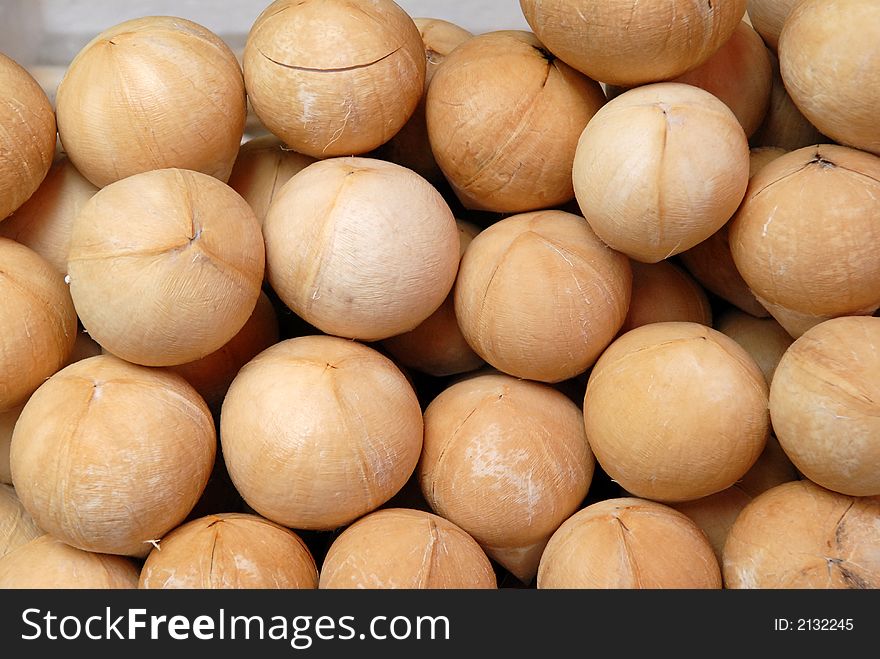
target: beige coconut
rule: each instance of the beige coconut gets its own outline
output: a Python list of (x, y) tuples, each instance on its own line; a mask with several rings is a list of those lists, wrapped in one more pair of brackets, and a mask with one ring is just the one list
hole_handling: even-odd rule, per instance
[(767, 403), (768, 389), (762, 373), (748, 353), (730, 338), (701, 324), (669, 322), (642, 326), (621, 336), (603, 353), (590, 374), (583, 407), (587, 436), (598, 461), (610, 477), (635, 496), (670, 502), (698, 499), (731, 486), (750, 469), (764, 448), (769, 430)]
[(880, 210), (880, 158), (854, 149), (833, 145), (818, 145), (790, 152), (767, 165), (751, 179), (746, 197), (730, 225), (730, 248), (738, 270), (754, 294), (789, 333), (796, 337), (823, 320), (842, 315), (871, 314), (880, 306), (880, 254), (868, 238), (876, 232), (876, 218)]
[(219, 349), (236, 335), (253, 312), (262, 284), (265, 257), (259, 225), (250, 207), (235, 191), (213, 177), (189, 170), (165, 169), (134, 175), (104, 188), (87, 203), (74, 222), (68, 265), (70, 292), (84, 328), (109, 352), (135, 364), (166, 366), (195, 361)]
[(533, 581), (544, 546), (557, 527), (581, 505), (593, 478), (594, 460), (583, 430), (583, 418), (577, 406), (561, 393), (548, 386), (503, 375), (482, 375), (468, 378), (444, 390), (426, 408), (424, 447), (418, 470), (422, 491), (434, 512), (456, 524), (473, 537), (488, 554), (524, 583)]
[(796, 106), (786, 89), (780, 72), (778, 59), (771, 55), (773, 66), (773, 76), (770, 102), (767, 113), (761, 127), (752, 137), (752, 144), (779, 147), (789, 151), (828, 141), (807, 119)]
[(693, 247), (721, 228), (734, 212), (742, 199), (748, 182), (749, 148), (743, 129), (729, 108), (709, 92), (682, 83), (659, 83), (633, 89), (612, 100), (599, 111), (583, 132), (578, 143), (572, 175), (578, 204), (596, 234), (610, 246), (641, 262), (656, 262)]
[[(438, 309), (430, 316), (413, 330), (385, 340), (381, 344), (401, 365), (438, 377), (468, 372), (478, 368), (484, 364), (484, 360), (471, 349), (460, 330), (454, 308), (454, 294), (450, 293)], [(457, 219), (461, 256), (480, 229), (476, 225)]]
[(385, 161), (363, 158), (339, 158), (316, 162), (297, 174), (277, 193), (263, 225), (269, 281), (283, 302), (302, 318), (325, 333), (366, 340), (380, 340), (414, 329), (440, 306), (452, 288), (458, 266), (460, 245), (454, 216), (441, 195), (429, 183), (410, 170)]
[(481, 35), (465, 42), (450, 55), (435, 75), (427, 92), (426, 113), (428, 133), (434, 157), (459, 199), (467, 208), (509, 213), (522, 212), (562, 205), (574, 198), (570, 172), (579, 135), (606, 100), (600, 86), (557, 59), (531, 33), (523, 31), (499, 31)]
[(214, 424), (204, 400), (182, 378), (169, 372), (130, 364), (108, 354), (73, 363), (50, 378), (28, 401), (13, 431), (11, 458), (13, 480), (22, 503), (42, 529), (70, 545), (88, 551), (144, 557), (151, 549), (150, 541), (159, 538), (183, 521), (200, 497), (213, 467), (216, 444)]
[(778, 43), (785, 21), (793, 9), (801, 0), (748, 0), (748, 15), (755, 30), (759, 33), (768, 48), (775, 52), (778, 47)]
[(354, 0), (276, 0), (263, 11), (250, 29), (244, 53), (243, 66), (248, 96), (256, 114), (266, 127), (294, 150), (317, 158), (363, 154), (381, 145), (397, 133), (413, 113), (423, 93), (426, 67), (424, 46), (414, 21), (392, 0), (375, 0), (365, 3)]
[(876, 352), (880, 339), (880, 318), (855, 316), (832, 319), (810, 329), (791, 345), (780, 361), (770, 391), (770, 408), (774, 429), (783, 448), (797, 467), (807, 478), (828, 489), (854, 496), (871, 496), (880, 495), (880, 411), (880, 355)]
[(209, 515), (191, 521), (177, 528), (163, 538), (148, 556), (140, 573), (139, 587), (146, 589), (317, 589), (318, 572), (312, 555), (299, 536), (290, 530), (255, 515), (235, 513)]
[(723, 550), (723, 574), (726, 588), (738, 589), (875, 589), (880, 587), (880, 557), (876, 549), (880, 540), (880, 500), (876, 497), (852, 497), (825, 490), (807, 479), (777, 486), (760, 495), (741, 512), (731, 530)]
[(311, 336), (285, 340), (267, 349), (242, 368), (229, 389), (221, 412), (221, 440), (224, 457), (233, 483), (251, 508), (261, 515), (282, 525), (300, 529), (330, 530), (349, 523), (386, 502), (406, 483), (416, 466), (422, 443), (423, 423), (418, 399), (406, 378), (391, 361), (371, 348), (335, 337)]
[(137, 589), (138, 577), (138, 568), (132, 560), (123, 557), (89, 552), (74, 548), (47, 534), (30, 541), (0, 559), (0, 589), (101, 589)]
[(54, 154), (56, 138), (56, 124), (53, 109), (45, 93), (31, 75), (15, 61), (0, 53), (0, 222), (21, 206), (40, 186), (51, 166)]
[(719, 564), (705, 535), (689, 518), (667, 506), (651, 501), (628, 497), (611, 499), (596, 503), (581, 510), (560, 526), (548, 543), (540, 562), (537, 584), (539, 589), (721, 589), (721, 577)]
[(880, 56), (880, 5), (874, 0), (804, 0), (795, 7), (786, 20), (779, 42), (779, 55), (781, 74), (792, 100), (807, 119), (823, 133), (837, 142), (880, 155), (880, 126), (877, 121), (876, 109), (880, 103), (880, 67), (876, 64)]
[(521, 214), (503, 219), (482, 232), (469, 246), (462, 260), (455, 288), (455, 311), (462, 334), (478, 355), (499, 370), (514, 376), (554, 383), (570, 378), (586, 370), (615, 336), (624, 320), (630, 300), (631, 272), (627, 258), (604, 245), (580, 216), (554, 210)]
[(617, 85), (636, 85), (674, 78), (703, 63), (730, 38), (746, 12), (746, 0), (730, 0), (722, 2), (653, 2), (641, 3), (630, 0), (519, 0), (526, 19), (538, 37), (559, 58), (594, 79)]
[(35, 193), (15, 212), (0, 225), (0, 235), (10, 238), (33, 249), (63, 275), (66, 274), (71, 232), (75, 218), (86, 203), (98, 190), (78, 172), (66, 156), (62, 155), (56, 158), (45, 179)]
[(46, 260), (27, 247), (7, 238), (0, 238), (0, 335), (3, 347), (0, 351), (0, 411), (8, 410), (22, 404), (32, 392), (50, 376), (67, 363), (73, 349), (77, 331), (77, 317), (71, 297), (63, 278)]
[(622, 333), (646, 324), (671, 321), (692, 322), (712, 326), (712, 311), (708, 298), (700, 285), (689, 275), (679, 267), (667, 261), (649, 264), (632, 261), (630, 265), (632, 270), (632, 295), (627, 314), (620, 331)]
[(750, 354), (763, 373), (767, 384), (771, 384), (776, 368), (781, 358), (793, 341), (791, 336), (774, 318), (758, 318), (735, 309), (729, 309), (718, 318), (714, 328), (733, 339)]
[(177, 17), (151, 16), (125, 21), (97, 35), (75, 56), (57, 90), (56, 105), (59, 135), (65, 150), (81, 175), (99, 187), (141, 172), (172, 167), (199, 171), (225, 181), (229, 176), (241, 142), (246, 116), (246, 98), (242, 72), (232, 51), (218, 36), (199, 24)]
[(0, 558), (21, 546), (40, 536), (44, 533), (37, 525), (21, 504), (13, 488), (5, 484), (0, 484)]
[(321, 567), (320, 589), (495, 589), (496, 585), (495, 573), (489, 559), (474, 539), (459, 527), (445, 519), (424, 511), (398, 508), (377, 511), (362, 518), (346, 529), (331, 545)]

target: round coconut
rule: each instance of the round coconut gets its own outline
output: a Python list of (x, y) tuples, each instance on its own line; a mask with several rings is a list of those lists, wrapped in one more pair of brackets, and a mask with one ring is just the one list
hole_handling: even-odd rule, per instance
[(520, 5), (529, 24), (538, 37), (560, 59), (594, 79), (614, 85), (636, 85), (670, 79), (698, 66), (709, 58), (731, 37), (746, 11), (746, 0), (729, 0), (725, 2), (655, 2), (641, 3), (630, 0), (520, 0)]
[(267, 349), (242, 368), (224, 399), (221, 416), (221, 440), (223, 453), (232, 481), (248, 505), (257, 513), (280, 524), (298, 529), (329, 530), (349, 523), (386, 502), (405, 484), (415, 469), (422, 443), (423, 423), (418, 399), (406, 378), (391, 361), (371, 348), (335, 337), (311, 336), (288, 339)]
[(675, 321), (700, 323), (708, 326), (712, 326), (712, 313), (709, 300), (702, 288), (694, 279), (679, 267), (667, 261), (649, 264), (632, 261), (630, 265), (632, 270), (632, 295), (627, 314), (620, 331), (622, 333), (643, 325), (659, 322), (668, 322)]
[(42, 529), (70, 545), (88, 551), (145, 557), (154, 541), (184, 520), (201, 495), (212, 469), (216, 447), (215, 426), (205, 403), (182, 378), (169, 372), (130, 364), (108, 354), (76, 362), (54, 375), (30, 397), (13, 431), (11, 454), (12, 477), (22, 503)]
[(299, 536), (290, 530), (255, 515), (234, 513), (209, 515), (189, 522), (177, 528), (163, 538), (147, 557), (140, 575), (139, 587), (146, 589), (317, 589), (318, 572), (312, 555)]
[(254, 310), (262, 285), (265, 255), (259, 224), (247, 203), (227, 185), (208, 175), (186, 170), (166, 169), (134, 175), (104, 188), (86, 204), (74, 222), (68, 265), (70, 292), (82, 324), (103, 348), (127, 361), (150, 366), (169, 366), (195, 361), (219, 349), (239, 332)]
[(241, 69), (232, 51), (219, 37), (201, 25), (177, 17), (151, 16), (125, 21), (99, 34), (75, 56), (57, 90), (56, 105), (59, 135), (65, 151), (81, 174), (99, 188), (132, 175), (156, 169), (175, 168), (194, 170), (227, 181), (238, 151), (246, 119), (246, 94)]
[(434, 512), (456, 524), (473, 537), (487, 553), (525, 584), (534, 578), (543, 549), (555, 529), (581, 505), (592, 479), (595, 463), (584, 433), (582, 413), (565, 395), (548, 386), (499, 374), (473, 376), (449, 387), (430, 403), (425, 412), (424, 448), (418, 470), (422, 491)]
[(29, 73), (12, 59), (0, 53), (0, 222), (21, 206), (37, 190), (49, 171), (54, 155), (56, 139), (56, 124), (53, 109), (44, 91)]
[(276, 0), (263, 11), (249, 32), (243, 58), (244, 76), (249, 99), (257, 116), (267, 128), (295, 151), (318, 158), (367, 153), (384, 143), (399, 131), (413, 113), (423, 93), (426, 63), (424, 47), (418, 29), (411, 18), (393, 0), (375, 0), (365, 3), (354, 0), (321, 0), (310, 2), (295, 0)]
[(316, 162), (297, 174), (277, 193), (263, 225), (269, 282), (284, 303), (303, 319), (327, 334), (373, 341), (383, 339), (411, 330), (435, 312), (449, 293), (456, 277), (460, 245), (455, 219), (441, 195), (429, 183), (409, 169), (384, 161), (364, 158), (339, 158)]
[(565, 204), (574, 197), (571, 169), (579, 136), (605, 100), (601, 87), (557, 59), (531, 33), (523, 31), (500, 31), (480, 35), (465, 42), (450, 54), (434, 76), (427, 93), (426, 118), (431, 148), (438, 164), (463, 205), (472, 209), (511, 213), (523, 212)]
[(496, 576), (489, 559), (474, 539), (459, 527), (443, 518), (424, 511), (407, 509), (384, 509), (361, 518), (335, 539), (329, 549), (321, 569), (320, 589), (491, 589), (496, 588)]
[(794, 340), (782, 326), (774, 318), (758, 318), (735, 309), (728, 309), (715, 322), (715, 329), (732, 338), (750, 354), (763, 373), (768, 386), (771, 384), (776, 368), (783, 355)]
[(66, 156), (60, 155), (55, 161), (43, 182), (30, 199), (0, 225), (0, 236), (8, 237), (29, 247), (45, 259), (62, 275), (66, 274), (72, 228), (76, 217), (86, 203), (99, 190), (78, 172)]
[(725, 224), (737, 208), (744, 195), (748, 181), (749, 147), (741, 125), (728, 107), (707, 91), (680, 83), (659, 83), (630, 90), (606, 104), (588, 124), (579, 140), (572, 174), (578, 205), (597, 235), (610, 246), (638, 261), (653, 263), (688, 249), (708, 238)]
[[(438, 309), (430, 316), (413, 330), (385, 340), (381, 344), (401, 365), (438, 377), (463, 373), (477, 369), (485, 363), (471, 348), (460, 330), (454, 307), (454, 294), (450, 293)], [(463, 255), (467, 247), (480, 230), (477, 226), (457, 219), (460, 244), (460, 255)]]
[(818, 145), (791, 152), (768, 164), (752, 178), (744, 202), (730, 224), (730, 248), (738, 271), (759, 300), (791, 335), (796, 337), (823, 320), (843, 315), (872, 314), (880, 305), (880, 253), (865, 236), (873, 236), (880, 211), (880, 158), (854, 149), (833, 145)]
[(67, 363), (73, 349), (77, 333), (77, 318), (70, 294), (62, 275), (47, 261), (29, 248), (7, 238), (0, 238), (0, 333), (3, 348), (0, 352), (0, 412), (21, 405), (38, 386)]
[(455, 288), (455, 311), (462, 334), (477, 354), (499, 370), (514, 376), (554, 383), (570, 378), (586, 370), (616, 335), (626, 315), (631, 293), (631, 271), (627, 258), (606, 246), (580, 216), (553, 210), (521, 214), (503, 219), (479, 234), (469, 246), (462, 260)]
[(47, 534), (39, 537), (16, 549), (0, 559), (0, 589), (47, 589), (51, 590), (66, 589), (135, 589), (138, 583), (138, 569), (134, 562), (127, 558), (85, 551), (70, 546)]
[(807, 478), (828, 489), (854, 496), (875, 496), (880, 494), (880, 403), (880, 355), (876, 349), (880, 341), (880, 318), (855, 316), (832, 319), (809, 329), (781, 357), (770, 391), (770, 409), (774, 429), (781, 445), (796, 466)]
[(0, 484), (0, 558), (21, 546), (40, 536), (44, 533), (37, 525), (21, 504), (13, 488), (5, 484)]
[(805, 0), (796, 5), (786, 20), (779, 42), (780, 69), (786, 88), (797, 107), (811, 123), (823, 133), (837, 142), (880, 155), (880, 126), (877, 121), (876, 110), (880, 102), (880, 4), (874, 0)]
[(635, 496), (670, 502), (696, 499), (726, 489), (746, 473), (764, 449), (769, 430), (767, 404), (768, 388), (763, 375), (748, 353), (730, 338), (702, 324), (673, 322), (644, 325), (621, 336), (603, 353), (590, 374), (583, 407), (587, 436), (600, 466), (622, 487)]
[(826, 490), (807, 479), (777, 486), (758, 496), (742, 511), (731, 529), (723, 550), (723, 576), (726, 587), (733, 589), (880, 589), (880, 556), (876, 549), (880, 541), (880, 499), (876, 497), (852, 497)]
[(540, 561), (537, 583), (539, 589), (570, 589), (574, 588), (613, 589), (721, 589), (721, 577), (719, 564), (705, 535), (689, 518), (667, 506), (650, 501), (630, 497), (609, 499), (588, 506), (571, 517), (553, 534)]
[(747, 11), (751, 24), (769, 48), (775, 52), (778, 47), (779, 38), (786, 20), (793, 9), (801, 0), (748, 0)]

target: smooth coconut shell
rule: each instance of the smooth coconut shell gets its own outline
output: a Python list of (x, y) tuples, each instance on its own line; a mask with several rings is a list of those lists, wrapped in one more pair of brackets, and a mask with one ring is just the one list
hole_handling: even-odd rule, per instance
[(47, 534), (36, 538), (0, 559), (0, 589), (132, 589), (137, 588), (138, 570), (134, 562), (127, 558), (84, 551), (74, 548)]
[(534, 578), (543, 548), (555, 529), (577, 509), (587, 493), (594, 471), (594, 460), (583, 431), (583, 418), (577, 406), (561, 393), (548, 386), (503, 375), (481, 375), (464, 380), (446, 389), (430, 403), (426, 410), (424, 447), (418, 470), (422, 491), (433, 511), (456, 524), (472, 536), (489, 555), (526, 584)]
[(375, 0), (365, 3), (354, 0), (320, 0), (309, 2), (294, 0), (276, 0), (263, 11), (250, 30), (244, 52), (243, 65), (248, 96), (256, 114), (266, 127), (294, 150), (317, 158), (363, 154), (379, 146), (396, 134), (413, 113), (423, 93), (426, 67), (424, 47), (417, 27), (403, 9), (390, 0)]
[(427, 128), (432, 150), (438, 164), (464, 206), (471, 209), (515, 213), (563, 205), (574, 197), (570, 172), (579, 135), (606, 100), (599, 84), (583, 76), (550, 54), (531, 33), (523, 31), (499, 31), (481, 35), (465, 42), (451, 53), (435, 75), (428, 90), (426, 105)]
[(649, 265), (632, 260), (630, 264), (632, 271), (632, 295), (627, 314), (620, 331), (622, 333), (646, 324), (673, 321), (701, 323), (708, 326), (712, 326), (712, 312), (708, 298), (703, 290), (690, 275), (674, 264), (664, 261)]
[(461, 263), (455, 289), (455, 311), (462, 334), (478, 355), (501, 371), (519, 377), (555, 383), (570, 378), (586, 370), (612, 340), (623, 322), (630, 301), (631, 275), (628, 259), (603, 244), (581, 217), (560, 211), (539, 211), (509, 217), (498, 222), (478, 235), (467, 249)]
[(730, 224), (730, 247), (737, 268), (754, 294), (789, 333), (796, 337), (822, 320), (843, 315), (872, 314), (880, 305), (880, 254), (866, 237), (876, 233), (876, 219), (880, 211), (880, 157), (837, 145), (820, 145), (797, 150), (780, 157), (766, 166), (752, 178), (744, 202)]
[(15, 212), (0, 225), (0, 235), (12, 239), (33, 249), (63, 275), (66, 274), (71, 236), (74, 220), (85, 204), (98, 190), (78, 172), (66, 156), (60, 155), (55, 161), (43, 182), (34, 194)]
[(780, 69), (787, 90), (797, 107), (811, 123), (823, 133), (837, 142), (880, 155), (880, 126), (877, 121), (876, 109), (880, 104), (880, 5), (874, 0), (804, 0), (795, 7), (786, 20), (779, 42)]
[(659, 83), (630, 90), (606, 104), (588, 124), (579, 140), (572, 174), (578, 205), (596, 234), (610, 246), (638, 261), (653, 263), (693, 247), (713, 234), (731, 217), (741, 201), (748, 182), (749, 148), (743, 129), (729, 108), (710, 93), (698, 88), (678, 83)]
[(634, 2), (630, 0), (519, 0), (526, 19), (538, 37), (556, 55), (570, 65), (596, 80), (615, 85), (636, 85), (674, 78), (703, 63), (730, 38), (746, 11), (746, 0), (731, 0), (724, 2)]
[[(484, 360), (471, 349), (460, 330), (454, 308), (454, 294), (450, 293), (438, 309), (417, 327), (406, 333), (382, 341), (383, 346), (401, 365), (438, 377), (468, 372), (478, 368), (484, 364)], [(467, 247), (480, 230), (477, 226), (468, 222), (457, 220), (460, 245), (460, 255), (463, 255)]]
[(426, 62), (425, 91), (415, 111), (407, 123), (390, 140), (377, 150), (376, 157), (391, 161), (413, 170), (434, 184), (438, 184), (444, 181), (444, 176), (433, 155), (429, 139), (426, 118), (426, 94), (434, 74), (452, 51), (459, 45), (473, 36), (470, 32), (454, 24), (444, 20), (431, 18), (413, 18), (419, 31), (425, 48)]
[(636, 498), (616, 498), (595, 503), (572, 516), (553, 534), (542, 556), (538, 576), (538, 589), (580, 588), (601, 589), (721, 589), (721, 570), (706, 536), (689, 518), (665, 505)]
[(87, 203), (74, 222), (68, 265), (70, 292), (83, 325), (105, 350), (130, 362), (153, 366), (166, 366), (195, 361), (219, 349), (236, 335), (251, 315), (261, 290), (265, 258), (260, 227), (250, 207), (235, 191), (213, 177), (187, 170), (163, 169), (132, 176), (104, 188)]
[(802, 0), (748, 0), (748, 16), (752, 25), (769, 48), (775, 52), (778, 47), (779, 38), (786, 20), (793, 9)]
[(880, 540), (880, 499), (876, 497), (852, 497), (825, 490), (807, 479), (774, 487), (755, 499), (741, 512), (731, 530), (723, 550), (723, 574), (726, 587), (736, 589), (875, 589), (880, 587), (880, 554), (876, 551)]
[(274, 135), (266, 135), (249, 140), (242, 145), (227, 184), (248, 202), (261, 226), (276, 194), (287, 181), (304, 168), (316, 161), (312, 157), (301, 154), (287, 147)]
[(318, 573), (313, 557), (304, 543), (294, 532), (255, 515), (230, 513), (210, 515), (191, 521), (166, 535), (147, 558), (140, 575), (139, 588), (150, 589), (315, 589), (318, 583)]
[(221, 416), (221, 443), (229, 474), (245, 501), (258, 513), (278, 523), (298, 529), (330, 530), (346, 524), (386, 502), (406, 483), (416, 466), (422, 443), (423, 424), (419, 402), (409, 382), (391, 361), (369, 347), (335, 337), (309, 336), (282, 341), (263, 352), (246, 365), (235, 378), (224, 401)]
[(277, 315), (271, 302), (265, 293), (261, 293), (251, 316), (239, 332), (227, 343), (218, 350), (198, 360), (168, 368), (180, 375), (192, 385), (213, 411), (219, 411), (224, 397), (232, 381), (242, 367), (259, 353), (279, 341), (279, 329)]
[(53, 109), (45, 93), (29, 73), (12, 59), (0, 53), (0, 222), (17, 209), (37, 190), (50, 168), (54, 154), (56, 138), (56, 127)]
[(828, 489), (855, 496), (880, 496), (880, 404), (880, 354), (876, 351), (880, 341), (880, 317), (844, 317), (827, 321), (810, 329), (791, 345), (780, 361), (770, 390), (770, 408), (774, 429), (783, 448), (797, 467), (807, 478)]
[(199, 171), (225, 181), (229, 176), (240, 145), (246, 118), (246, 98), (242, 72), (232, 51), (219, 37), (201, 25), (177, 17), (149, 16), (120, 23), (99, 34), (75, 56), (58, 88), (56, 102), (59, 136), (66, 152), (78, 171), (98, 188), (132, 175), (156, 169), (177, 168)]
[(330, 546), (321, 570), (320, 589), (492, 589), (496, 588), (496, 576), (488, 558), (474, 539), (459, 527), (443, 518), (424, 511), (397, 508), (381, 510), (368, 515), (346, 529)]
[(715, 329), (732, 338), (750, 354), (763, 373), (768, 385), (770, 385), (777, 366), (781, 358), (793, 341), (793, 337), (773, 318), (756, 318), (748, 314), (735, 309), (730, 309), (720, 316), (715, 323)]
[(28, 401), (14, 429), (11, 453), (12, 476), (21, 501), (42, 529), (73, 546), (88, 551), (144, 557), (150, 549), (150, 541), (158, 539), (181, 522), (197, 502), (212, 470), (216, 446), (215, 426), (205, 403), (182, 378), (169, 372), (137, 366), (106, 354), (74, 363), (48, 379)]
[(413, 172), (395, 164), (367, 158), (340, 158), (314, 163), (292, 178), (277, 194), (265, 219), (264, 230), (269, 282), (285, 304), (308, 323), (329, 334), (366, 340), (382, 340), (415, 328), (438, 308), (452, 288), (459, 260), (459, 240), (455, 220), (446, 202), (433, 186)]
[(44, 533), (37, 525), (21, 504), (13, 488), (8, 485), (0, 484), (0, 558), (21, 546), (40, 536)]
[(70, 294), (62, 276), (44, 259), (31, 249), (7, 238), (0, 238), (0, 335), (0, 412), (21, 405), (35, 389), (67, 362), (72, 351), (77, 333), (77, 318)]
[(621, 336), (603, 353), (590, 374), (584, 404), (587, 437), (599, 463), (610, 477), (635, 496), (671, 502), (695, 499), (721, 491), (740, 479), (752, 466), (764, 448), (769, 430), (767, 405), (768, 387), (760, 370), (748, 353), (729, 337), (697, 323), (656, 323), (640, 327)]

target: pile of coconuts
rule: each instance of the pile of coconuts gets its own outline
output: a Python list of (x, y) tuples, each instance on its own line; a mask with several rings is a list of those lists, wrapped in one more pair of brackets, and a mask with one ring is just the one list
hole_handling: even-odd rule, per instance
[(0, 56), (0, 588), (880, 588), (880, 77), (880, 4), (873, 0), (669, 0), (520, 0), (530, 30), (474, 34), (440, 19), (412, 18), (391, 0), (276, 0), (256, 19), (238, 56), (207, 28), (182, 18), (149, 16), (98, 33), (71, 62), (57, 88), (45, 90), (16, 61)]

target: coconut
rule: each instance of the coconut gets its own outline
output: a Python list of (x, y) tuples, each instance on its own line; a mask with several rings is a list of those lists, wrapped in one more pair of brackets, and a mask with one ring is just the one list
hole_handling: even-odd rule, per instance
[(723, 574), (726, 587), (736, 589), (806, 589), (875, 589), (880, 587), (880, 556), (876, 549), (880, 541), (880, 497), (852, 497), (826, 490), (806, 479), (777, 486), (757, 497), (741, 512), (731, 530), (723, 550)]
[(745, 192), (748, 179), (749, 148), (743, 129), (729, 108), (709, 92), (682, 83), (659, 83), (630, 90), (606, 104), (588, 124), (579, 140), (572, 175), (579, 207), (597, 235), (610, 246), (638, 261), (653, 263), (693, 247), (720, 229), (736, 210)]
[(757, 318), (736, 309), (728, 309), (716, 320), (715, 329), (732, 338), (750, 354), (763, 373), (767, 384), (771, 384), (777, 365), (785, 352), (794, 340), (788, 333), (774, 318)]
[(263, 225), (269, 281), (281, 300), (304, 320), (329, 334), (366, 340), (380, 340), (414, 329), (438, 308), (449, 293), (455, 279), (460, 247), (455, 220), (445, 200), (429, 183), (410, 170), (385, 161), (363, 158), (339, 158), (316, 162), (298, 173), (277, 193)]
[(880, 207), (880, 158), (854, 149), (833, 145), (819, 145), (790, 152), (767, 165), (751, 179), (746, 197), (730, 225), (730, 248), (737, 268), (747, 284), (759, 300), (791, 335), (796, 337), (823, 320), (842, 315), (872, 314), (880, 305), (880, 254), (866, 237), (873, 234)]
[(795, 5), (802, 0), (748, 0), (748, 15), (754, 28), (759, 34), (768, 47), (775, 52), (778, 47), (778, 41), (785, 22)]
[(408, 15), (391, 0), (375, 0), (365, 3), (354, 0), (322, 0), (318, 2), (302, 2), (298, 0), (276, 0), (263, 11), (250, 30), (244, 52), (243, 65), (248, 96), (256, 114), (265, 126), (295, 151), (318, 158), (362, 154), (378, 147), (396, 134), (413, 113), (422, 95), (425, 78), (425, 51), (418, 29)]
[(701, 324), (668, 322), (641, 326), (621, 336), (603, 353), (590, 374), (584, 404), (585, 427), (590, 444), (602, 468), (627, 491), (636, 496), (670, 502), (696, 499), (728, 488), (748, 471), (764, 448), (769, 430), (767, 406), (768, 387), (760, 370), (748, 353), (730, 338)]
[(210, 515), (186, 523), (165, 536), (147, 558), (140, 575), (139, 588), (150, 589), (317, 589), (318, 574), (314, 559), (303, 541), (292, 531), (255, 515), (230, 513)]
[(47, 534), (39, 537), (19, 547), (0, 559), (0, 589), (46, 589), (50, 590), (65, 589), (135, 589), (138, 582), (138, 569), (132, 560), (122, 557), (83, 551), (70, 546)]
[(59, 135), (65, 151), (80, 173), (99, 188), (123, 178), (155, 169), (178, 168), (199, 171), (226, 182), (238, 151), (246, 119), (246, 99), (242, 72), (232, 51), (219, 37), (201, 25), (177, 17), (151, 16), (125, 21), (99, 34), (75, 56), (57, 90), (56, 103)]
[(66, 543), (83, 550), (144, 557), (151, 547), (150, 542), (163, 536), (185, 518), (203, 491), (214, 462), (216, 442), (214, 426), (208, 407), (189, 384), (170, 372), (133, 365), (106, 354), (77, 362), (56, 373), (30, 397), (13, 431), (11, 454), (12, 477), (22, 503), (40, 527)]
[(689, 518), (665, 505), (636, 498), (615, 498), (592, 504), (571, 517), (553, 534), (542, 556), (538, 573), (538, 589), (600, 588), (605, 589), (717, 589), (721, 587), (720, 569), (706, 536)]
[(627, 259), (602, 243), (583, 219), (573, 214), (553, 210), (521, 214), (503, 219), (482, 232), (469, 246), (462, 260), (455, 289), (455, 311), (462, 334), (478, 355), (501, 371), (519, 377), (555, 383), (570, 378), (586, 370), (615, 336), (626, 316), (631, 290), (631, 273)]
[(79, 318), (92, 337), (109, 352), (131, 362), (151, 366), (166, 366), (195, 361), (219, 349), (236, 335), (251, 315), (261, 290), (265, 256), (259, 224), (247, 203), (227, 185), (210, 176), (189, 170), (163, 169), (132, 176), (104, 188), (86, 204), (74, 222), (68, 265), (70, 289)]
[(32, 518), (23, 507), (12, 487), (5, 484), (0, 484), (0, 558), (43, 534)]
[(852, 496), (871, 496), (880, 495), (880, 407), (880, 358), (875, 347), (880, 343), (880, 318), (855, 316), (831, 319), (806, 331), (781, 357), (770, 391), (770, 408), (774, 429), (782, 447), (800, 471), (812, 481), (828, 489)]
[(385, 589), (496, 589), (496, 577), (490, 561), (475, 540), (459, 527), (443, 518), (424, 511), (397, 508), (380, 510), (361, 518), (336, 538), (329, 549), (321, 570), (320, 585), (321, 589), (352, 588)]
[(639, 3), (632, 0), (519, 0), (526, 19), (538, 37), (559, 58), (592, 78), (614, 85), (636, 85), (674, 78), (700, 65), (710, 57), (731, 37), (746, 11), (746, 0), (731, 0), (724, 2), (658, 2)]
[(56, 124), (52, 107), (44, 91), (27, 71), (10, 58), (0, 53), (0, 222), (23, 204), (37, 190), (51, 166), (56, 142)]
[(630, 264), (632, 271), (632, 296), (626, 318), (620, 330), (621, 334), (642, 325), (658, 322), (676, 321), (701, 323), (708, 326), (712, 326), (712, 313), (709, 301), (704, 291), (693, 278), (676, 265), (665, 261), (647, 265), (633, 260)]
[(561, 393), (548, 386), (503, 375), (473, 376), (449, 387), (430, 403), (425, 412), (424, 447), (418, 470), (422, 491), (432, 510), (468, 532), (486, 552), (525, 584), (533, 580), (544, 546), (557, 527), (579, 507), (593, 478), (594, 460), (583, 430), (583, 418), (577, 406)]

